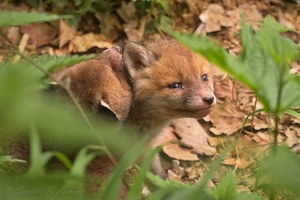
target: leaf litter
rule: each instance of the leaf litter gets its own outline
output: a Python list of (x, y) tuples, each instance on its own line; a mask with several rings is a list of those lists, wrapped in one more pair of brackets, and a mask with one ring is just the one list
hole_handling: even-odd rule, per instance
[[(255, 183), (255, 170), (270, 147), (274, 137), (267, 132), (268, 124), (272, 124), (272, 120), (265, 113), (259, 113), (249, 118), (244, 127), (244, 131), (240, 134), (243, 122), (249, 113), (261, 108), (261, 105), (251, 90), (222, 72), (218, 72), (215, 78), (215, 91), (218, 101), (209, 116), (199, 123), (193, 120), (178, 123), (180, 120), (163, 130), (161, 134), (164, 154), (166, 158), (163, 163), (171, 180), (188, 181), (194, 183), (200, 179), (218, 154), (223, 149), (234, 140), (238, 140), (234, 150), (228, 153), (222, 162), (223, 166), (216, 173), (211, 185), (220, 181), (225, 173), (231, 168), (236, 172), (238, 184), (243, 191), (253, 191)], [(57, 24), (38, 23), (21, 27), (7, 27), (5, 31), (13, 42), (21, 46), (26, 51), (39, 54), (45, 53), (60, 55), (75, 53), (96, 52), (100, 52), (127, 38), (136, 41), (141, 41), (145, 36), (145, 31), (149, 18), (136, 15), (136, 11), (131, 2), (122, 2), (115, 12), (107, 12), (103, 14), (96, 13), (94, 17), (98, 20), (99, 24), (92, 24), (100, 28), (100, 33), (90, 32), (84, 33), (75, 29), (62, 20)], [(252, 24), (256, 31), (267, 14), (275, 16), (280, 23), (287, 27), (300, 31), (300, 7), (295, 4), (276, 0), (250, 1), (241, 0), (231, 1), (227, 0), (215, 3), (209, 3), (209, 1), (198, 1), (184, 0), (176, 1), (170, 0), (170, 9), (169, 14), (177, 30), (191, 30), (199, 18), (207, 24), (206, 28), (209, 36), (215, 38), (229, 53), (236, 55), (240, 53), (242, 49), (238, 34), (240, 30), (241, 16), (242, 12), (247, 22)], [(285, 114), (280, 123), (280, 129), (279, 142), (284, 143), (294, 151), (300, 153), (300, 120)], [(0, 44), (0, 60), (9, 59), (4, 55), (9, 55), (6, 44), (1, 39)], [(300, 74), (300, 61), (294, 63), (289, 71), (293, 74)], [(294, 41), (300, 44), (300, 35), (289, 31), (286, 35)], [(26, 33), (29, 37), (25, 45), (19, 42)], [(24, 4), (20, 4), (18, 9), (25, 10), (30, 9)], [(16, 7), (1, 3), (0, 7), (7, 6), (10, 10)], [(84, 30), (86, 25), (82, 24), (80, 29)], [(97, 165), (97, 159), (91, 163)], [(90, 174), (96, 174), (93, 170)]]

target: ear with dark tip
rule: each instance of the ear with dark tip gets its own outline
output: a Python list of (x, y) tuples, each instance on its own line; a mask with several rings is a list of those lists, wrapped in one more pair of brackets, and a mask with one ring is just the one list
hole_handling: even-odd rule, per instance
[(196, 25), (193, 31), (192, 32), (193, 35), (200, 36), (206, 36), (206, 24), (199, 19), (199, 20)]
[(150, 66), (157, 60), (157, 56), (149, 49), (146, 47), (133, 42), (129, 42), (125, 44), (123, 48), (123, 52), (122, 52), (124, 64), (130, 78), (131, 79), (135, 77), (137, 72), (145, 68)]

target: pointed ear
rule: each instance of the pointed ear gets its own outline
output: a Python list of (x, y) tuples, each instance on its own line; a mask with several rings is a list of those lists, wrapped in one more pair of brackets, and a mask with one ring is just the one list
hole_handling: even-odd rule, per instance
[(151, 66), (158, 58), (151, 50), (146, 47), (133, 42), (129, 42), (124, 44), (122, 55), (123, 53), (123, 59), (125, 67), (131, 80), (136, 76), (137, 72), (147, 67)]
[(200, 37), (201, 36), (206, 36), (206, 24), (199, 19), (199, 20), (194, 29), (192, 33), (192, 34)]

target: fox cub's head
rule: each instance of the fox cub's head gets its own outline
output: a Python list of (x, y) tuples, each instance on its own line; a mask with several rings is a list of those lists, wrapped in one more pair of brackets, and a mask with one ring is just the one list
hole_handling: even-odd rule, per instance
[(190, 117), (197, 118), (201, 118), (208, 114), (209, 108), (216, 102), (213, 87), (213, 77), (211, 64), (202, 56), (193, 52), (174, 40), (165, 40), (144, 46), (131, 42), (125, 44), (123, 51), (124, 64), (127, 71), (129, 80), (133, 88), (134, 98), (134, 102), (143, 104), (147, 109), (151, 109), (150, 113), (156, 113), (159, 117), (163, 116), (171, 118)]

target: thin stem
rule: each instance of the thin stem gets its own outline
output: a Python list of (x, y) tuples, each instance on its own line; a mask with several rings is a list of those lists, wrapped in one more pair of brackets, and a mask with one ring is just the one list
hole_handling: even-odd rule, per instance
[(284, 74), (285, 66), (282, 65), (281, 68), (279, 76), (278, 90), (278, 94), (277, 99), (275, 111), (275, 128), (273, 132), (274, 132), (274, 141), (275, 149), (278, 142), (278, 137), (277, 139), (279, 132), (279, 123), (280, 117), (279, 117), (281, 101), (282, 95), (282, 91), (285, 84), (285, 79)]
[(279, 124), (280, 118), (277, 114), (275, 117), (275, 127), (273, 132), (274, 134), (274, 138), (275, 136), (274, 141), (274, 148), (275, 150), (278, 143), (279, 128)]

